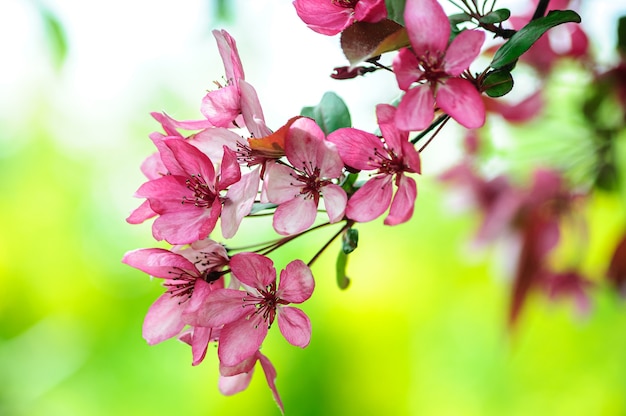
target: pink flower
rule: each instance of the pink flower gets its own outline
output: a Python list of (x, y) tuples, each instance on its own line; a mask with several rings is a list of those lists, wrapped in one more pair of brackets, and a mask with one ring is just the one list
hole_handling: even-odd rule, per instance
[[(389, 213), (384, 222), (388, 225), (395, 225), (408, 221), (413, 213), (417, 189), (414, 179), (408, 177), (404, 173), (420, 173), (420, 155), (408, 140), (408, 132), (397, 129), (394, 120), (397, 110), (392, 106), (380, 103), (377, 107), (377, 118), (383, 136), (382, 138), (366, 132), (352, 128), (339, 129), (329, 135), (328, 140), (335, 143), (346, 166), (359, 170), (377, 170), (369, 180), (350, 197), (345, 213), (349, 218), (358, 222), (367, 222), (379, 217), (391, 206)], [(397, 188), (394, 197), (393, 192), (394, 182)]]
[[(181, 318), (185, 309), (196, 302), (202, 302), (211, 291), (217, 288), (223, 288), (223, 280), (221, 271), (228, 262), (228, 256), (223, 246), (210, 240), (200, 243), (200, 247), (195, 246), (176, 252), (160, 248), (140, 249), (128, 252), (124, 255), (122, 262), (140, 270), (154, 277), (163, 279), (166, 292), (157, 299), (150, 307), (144, 321), (143, 328), (143, 336), (150, 345), (156, 344), (179, 334), (185, 325)], [(205, 331), (211, 332), (209, 327)]]
[(310, 343), (311, 327), (310, 320), (302, 310), (287, 305), (291, 303), (302, 303), (310, 297), (314, 288), (314, 280), (310, 269), (300, 260), (291, 261), (281, 273), (278, 288), (276, 284), (276, 272), (272, 260), (264, 256), (253, 253), (237, 253), (231, 259), (230, 265), (233, 276), (239, 280), (245, 290), (222, 289), (214, 291), (206, 298), (205, 302), (196, 308), (187, 310), (183, 319), (192, 326), (219, 327), (223, 325), (220, 336), (218, 354), (221, 364), (228, 367), (237, 365), (257, 352), (266, 336), (271, 325), (277, 319), (280, 331), (290, 344), (304, 348)]
[(222, 210), (223, 199), (219, 193), (242, 178), (234, 151), (224, 147), (224, 158), (221, 165), (220, 175), (216, 175), (212, 161), (199, 150), (184, 140), (175, 138), (157, 142), (161, 159), (168, 170), (168, 174), (146, 182), (137, 191), (135, 196), (148, 199), (151, 210), (160, 215), (153, 223), (153, 237), (158, 240), (165, 240), (172, 244), (185, 244), (206, 238), (213, 230)]
[[(451, 31), (449, 21), (442, 8), (436, 0), (407, 0), (404, 17), (412, 49), (402, 49), (394, 59), (393, 66), (399, 87), (406, 92), (399, 105), (395, 120), (399, 129), (411, 131), (425, 129), (434, 118), (434, 105), (438, 107), (466, 128), (479, 128), (485, 123), (485, 110), (480, 94), (474, 85), (466, 79), (460, 77), (478, 55), (485, 38), (484, 32), (476, 30), (464, 30), (447, 46)], [(418, 82), (417, 86), (412, 86), (414, 82)]]
[(279, 205), (275, 212), (273, 220), (274, 230), (283, 235), (295, 234), (308, 228), (315, 220), (320, 197), (323, 197), (326, 210), (331, 224), (343, 219), (347, 198), (345, 191), (331, 181), (342, 175), (344, 165), (334, 144), (326, 140), (322, 131), (313, 119), (299, 118), (293, 122), (285, 140), (285, 153), (292, 167), (277, 163), (270, 166), (267, 171), (267, 196), (269, 201)]
[(282, 413), (284, 414), (284, 409), (283, 404), (275, 384), (275, 380), (277, 376), (276, 370), (269, 359), (258, 350), (256, 353), (235, 366), (226, 366), (220, 363), (220, 368), (219, 389), (222, 394), (227, 395), (232, 395), (245, 390), (248, 386), (253, 375), (256, 362), (260, 362), (262, 368), (265, 374), (266, 380), (276, 402)]
[(384, 0), (295, 0), (293, 3), (296, 9), (298, 15), (313, 31), (326, 35), (334, 35), (342, 31), (356, 21), (360, 21), (374, 23), (384, 19), (388, 16)]

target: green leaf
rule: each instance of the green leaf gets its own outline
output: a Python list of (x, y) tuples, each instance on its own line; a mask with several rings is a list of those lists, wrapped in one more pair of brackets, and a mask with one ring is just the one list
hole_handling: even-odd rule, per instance
[(46, 37), (53, 55), (52, 56), (56, 68), (60, 69), (63, 65), (67, 56), (68, 48), (67, 36), (62, 24), (55, 14), (42, 5), (38, 5), (40, 14), (43, 20), (43, 25), (47, 36)]
[(326, 92), (317, 106), (311, 107), (304, 107), (301, 111), (301, 115), (314, 119), (326, 135), (340, 128), (351, 126), (351, 119), (349, 111), (344, 101), (333, 92)]
[(483, 24), (495, 24), (500, 23), (506, 20), (510, 17), (510, 10), (506, 9), (497, 9), (480, 18), (479, 22)]
[(406, 0), (385, 0), (385, 2), (388, 14), (388, 18), (404, 26), (404, 12)]
[(451, 25), (455, 26), (461, 23), (467, 22), (471, 21), (472, 17), (469, 14), (465, 13), (456, 13), (458, 14), (453, 14), (448, 16), (449, 21)]
[(481, 90), (491, 97), (500, 97), (509, 93), (512, 89), (514, 85), (513, 79), (509, 71), (505, 70), (496, 70), (487, 74), (481, 86)]
[(347, 254), (342, 251), (339, 251), (336, 263), (336, 276), (337, 284), (340, 289), (345, 289), (350, 285), (350, 280), (346, 274), (347, 258)]
[(277, 204), (267, 203), (253, 203), (252, 209), (251, 210), (250, 215), (252, 215), (267, 209), (273, 209), (277, 207), (278, 206)]
[(341, 184), (340, 184), (343, 190), (347, 192), (345, 193), (351, 194), (355, 192), (353, 188), (354, 183), (355, 183), (358, 178), (359, 175), (356, 173), (350, 173)]
[(492, 68), (499, 69), (513, 63), (524, 53), (546, 32), (550, 29), (558, 25), (571, 22), (580, 23), (581, 19), (579, 15), (575, 12), (570, 10), (553, 10), (548, 13), (548, 15), (532, 21), (517, 32), (503, 45), (497, 50), (491, 64)]
[(621, 16), (618, 21), (617, 38), (617, 48), (622, 54), (626, 54), (626, 16)]
[(348, 228), (344, 233), (342, 237), (342, 250), (345, 254), (349, 254), (357, 248), (358, 244), (358, 230), (353, 228)]

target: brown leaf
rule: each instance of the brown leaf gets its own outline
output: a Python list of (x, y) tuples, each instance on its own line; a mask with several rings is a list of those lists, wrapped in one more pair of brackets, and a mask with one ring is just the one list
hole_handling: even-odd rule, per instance
[(341, 35), (341, 46), (345, 56), (353, 67), (360, 63), (384, 53), (400, 49), (404, 47), (411, 46), (406, 29), (401, 25), (389, 19), (385, 19), (376, 23), (356, 22), (344, 30)]

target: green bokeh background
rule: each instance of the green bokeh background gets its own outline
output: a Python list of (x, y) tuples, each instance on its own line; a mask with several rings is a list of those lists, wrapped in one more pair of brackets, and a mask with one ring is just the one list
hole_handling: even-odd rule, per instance
[[(171, 107), (193, 115), (197, 104), (159, 87), (158, 80), (147, 81), (110, 105), (125, 103), (125, 117), (83, 121), (71, 115), (85, 104), (63, 101), (63, 91), (72, 81), (57, 60), (61, 51), (48, 32), (32, 27), (39, 48), (35, 65), (45, 67), (26, 80), (20, 97), (0, 94), (0, 415), (136, 415), (279, 414), (259, 368), (248, 390), (232, 397), (222, 397), (217, 390), (217, 358), (212, 345), (203, 364), (192, 368), (189, 347), (175, 340), (149, 347), (141, 337), (141, 324), (147, 308), (163, 291), (157, 282), (119, 262), (126, 250), (155, 246), (150, 237), (150, 223), (131, 227), (123, 219), (138, 202), (131, 195), (143, 179), (137, 167), (152, 150), (147, 135), (158, 127), (147, 113)], [(347, 291), (337, 289), (334, 273), (335, 242), (313, 267), (317, 285), (313, 298), (302, 306), (313, 322), (313, 339), (305, 351), (291, 346), (274, 329), (262, 348), (278, 369), (277, 383), (288, 415), (626, 415), (626, 309), (618, 299), (601, 286), (594, 294), (592, 314), (578, 317), (569, 302), (550, 303), (540, 297), (532, 297), (515, 333), (507, 332), (505, 320), (509, 287), (501, 268), (495, 268), (492, 254), (469, 251), (467, 242), (476, 226), (474, 214), (455, 215), (446, 210), (443, 189), (429, 176), (419, 178), (419, 195), (413, 220), (399, 227), (384, 227), (381, 220), (359, 226), (360, 246), (350, 257), (348, 270), (353, 282)], [(595, 224), (589, 235), (587, 272), (599, 278), (625, 219), (618, 198), (600, 194), (589, 203), (588, 217)], [(310, 258), (334, 231), (329, 229), (277, 252), (275, 260), (279, 268), (295, 257)], [(271, 236), (271, 224), (260, 218), (244, 224), (239, 242)], [(108, 123), (117, 125), (110, 144), (100, 141), (90, 144), (91, 136)], [(209, 81), (197, 87), (199, 97)]]

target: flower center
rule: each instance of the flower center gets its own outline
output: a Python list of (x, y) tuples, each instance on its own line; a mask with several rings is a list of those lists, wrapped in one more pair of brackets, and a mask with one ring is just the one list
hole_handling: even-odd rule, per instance
[(169, 294), (173, 297), (185, 297), (177, 303), (180, 304), (188, 300), (191, 296), (193, 292), (196, 280), (198, 276), (193, 275), (187, 271), (177, 267), (167, 273), (173, 276), (166, 280), (164, 284), (163, 284)]
[(331, 3), (336, 5), (337, 6), (347, 8), (354, 8), (358, 2), (360, 0), (331, 0)]
[(436, 84), (440, 79), (448, 76), (443, 67), (444, 56), (445, 52), (433, 53), (427, 50), (424, 55), (418, 57), (419, 64), (420, 68), (423, 72), (419, 80), (418, 81), (424, 80), (431, 84)]
[(202, 207), (206, 208), (211, 207), (216, 197), (216, 195), (205, 181), (200, 174), (194, 174), (185, 181), (187, 188), (193, 193), (193, 197), (182, 196), (182, 204), (187, 204), (191, 203), (197, 207)]
[(277, 306), (281, 304), (284, 305), (290, 303), (281, 299), (276, 292), (276, 280), (264, 288), (259, 290), (259, 295), (252, 295), (248, 293), (249, 297), (243, 297), (243, 306), (254, 306), (256, 309), (250, 316), (257, 314), (261, 316), (263, 320), (267, 323), (268, 329), (270, 328), (275, 319)]

